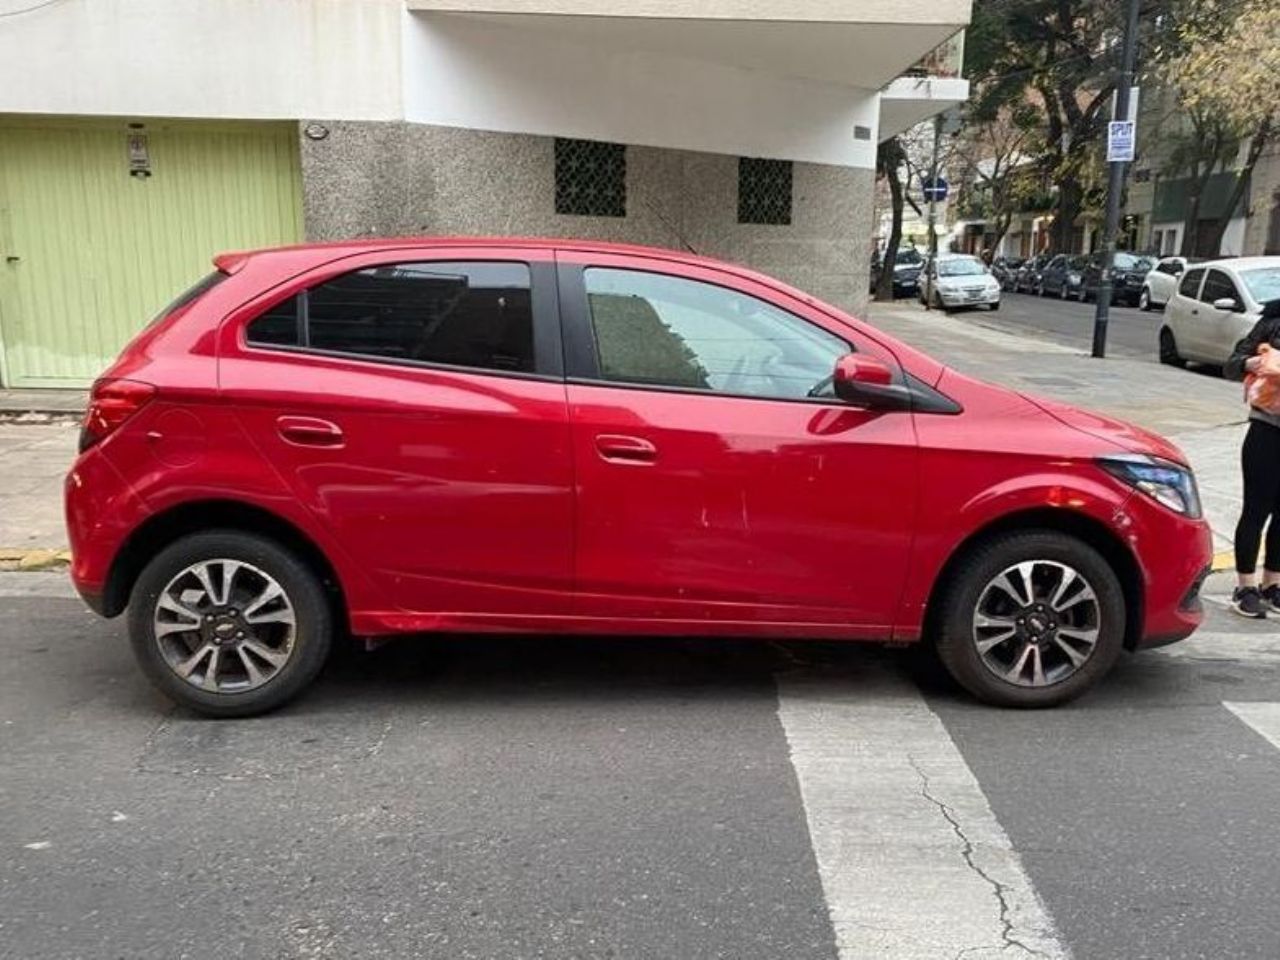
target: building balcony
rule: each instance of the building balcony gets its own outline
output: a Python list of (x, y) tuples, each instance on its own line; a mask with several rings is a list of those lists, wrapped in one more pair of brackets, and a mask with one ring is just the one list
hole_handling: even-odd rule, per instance
[(940, 110), (968, 94), (966, 82), (954, 78), (925, 97), (895, 80), (954, 40), (969, 19), (971, 1), (820, 0), (631, 0), (404, 0), (411, 14), (404, 47), (406, 118), (413, 121), (524, 133), (556, 135), (871, 168), (881, 119), (880, 90), (893, 101), (892, 123), (919, 112), (931, 98)]

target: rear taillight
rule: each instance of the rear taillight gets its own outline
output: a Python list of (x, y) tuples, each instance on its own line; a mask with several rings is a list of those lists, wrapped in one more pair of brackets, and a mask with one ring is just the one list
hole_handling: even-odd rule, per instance
[(83, 452), (96, 444), (116, 430), (146, 405), (155, 395), (156, 389), (153, 385), (126, 379), (104, 379), (96, 382), (91, 391), (88, 408), (84, 419), (80, 436), (79, 449)]

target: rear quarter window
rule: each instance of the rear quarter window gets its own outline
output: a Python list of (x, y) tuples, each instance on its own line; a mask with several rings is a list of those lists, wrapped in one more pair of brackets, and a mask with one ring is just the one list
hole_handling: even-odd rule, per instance
[(153, 327), (161, 321), (184, 312), (192, 306), (203, 296), (229, 276), (225, 273), (215, 270), (205, 276), (178, 296), (153, 318), (147, 325), (147, 329)]

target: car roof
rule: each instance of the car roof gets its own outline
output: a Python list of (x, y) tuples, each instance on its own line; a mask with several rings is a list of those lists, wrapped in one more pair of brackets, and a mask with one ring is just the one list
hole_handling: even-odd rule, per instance
[(379, 252), (428, 251), (453, 248), (492, 248), (496, 251), (552, 251), (641, 257), (715, 269), (778, 288), (783, 288), (807, 301), (818, 302), (813, 295), (745, 266), (691, 252), (653, 246), (569, 238), (482, 236), (402, 236), (354, 239), (286, 245), (225, 252), (213, 257), (213, 265), (223, 272), (234, 273), (251, 259), (283, 257), (316, 257), (316, 263), (339, 259), (345, 256)]
[(399, 236), (354, 239), (275, 246), (228, 252), (220, 255), (227, 258), (315, 252), (320, 253), (366, 253), (380, 250), (431, 249), (457, 247), (491, 247), (512, 250), (570, 250), (605, 254), (657, 256), (693, 262), (721, 263), (711, 258), (691, 252), (645, 245), (564, 238), (486, 236)]
[(1280, 256), (1235, 257), (1210, 260), (1195, 264), (1196, 267), (1211, 267), (1231, 269), (1238, 272), (1244, 270), (1268, 267), (1280, 267)]

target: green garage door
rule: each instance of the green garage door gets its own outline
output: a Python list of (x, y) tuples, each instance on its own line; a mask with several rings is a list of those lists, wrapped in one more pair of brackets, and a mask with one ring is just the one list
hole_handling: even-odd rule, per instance
[(89, 383), (117, 354), (121, 347), (179, 292), (210, 270), (210, 259), (217, 252), (298, 241), (302, 235), (301, 184), (294, 124), (227, 124), (152, 120), (137, 128), (123, 121), (0, 119), (0, 377), (8, 387), (80, 387)]

